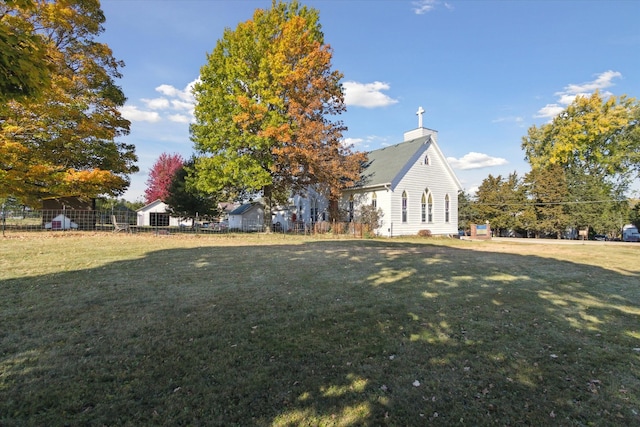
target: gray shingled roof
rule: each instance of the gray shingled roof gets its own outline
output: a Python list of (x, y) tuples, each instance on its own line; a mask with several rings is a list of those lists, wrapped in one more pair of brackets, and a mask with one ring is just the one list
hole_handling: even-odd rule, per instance
[(423, 136), (410, 141), (400, 143), (395, 145), (372, 151), (368, 153), (368, 161), (362, 174), (362, 181), (356, 187), (367, 187), (387, 184), (391, 184), (394, 180), (407, 164), (430, 138), (430, 136)]
[(242, 215), (249, 210), (258, 203), (254, 202), (250, 202), (252, 203), (247, 203), (240, 206), (235, 209), (231, 212), (230, 211), (229, 215)]

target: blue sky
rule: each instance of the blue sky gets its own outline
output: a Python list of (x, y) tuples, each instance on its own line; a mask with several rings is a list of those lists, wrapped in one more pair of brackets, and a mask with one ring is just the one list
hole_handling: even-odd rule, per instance
[[(359, 151), (368, 151), (402, 142), (403, 133), (418, 127), (417, 107), (424, 108), (424, 127), (439, 131), (438, 143), (466, 190), (472, 193), (489, 174), (505, 176), (515, 171), (522, 177), (529, 169), (520, 146), (529, 126), (545, 124), (577, 95), (599, 90), (603, 94), (640, 96), (640, 1), (520, 0), (485, 1), (481, 0), (419, 1), (383, 0), (311, 0), (299, 2), (318, 10), (325, 40), (333, 48), (333, 68), (342, 72), (347, 112), (338, 117), (348, 128), (343, 137)], [(101, 0), (107, 23), (100, 40), (110, 45), (116, 58), (125, 62), (120, 83), (128, 99), (122, 114), (132, 122), (131, 133), (122, 140), (135, 144), (141, 172), (131, 177), (132, 185), (124, 197), (131, 201), (142, 199), (150, 168), (162, 152), (180, 154), (186, 158), (194, 152), (188, 129), (194, 102), (189, 90), (226, 27), (234, 30), (238, 23), (251, 19), (256, 8), (269, 8), (272, 0)]]

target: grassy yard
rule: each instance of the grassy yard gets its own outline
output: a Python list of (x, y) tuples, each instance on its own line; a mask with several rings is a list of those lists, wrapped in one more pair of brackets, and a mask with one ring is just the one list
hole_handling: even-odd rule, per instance
[(0, 426), (157, 425), (292, 426), (433, 425), (638, 425), (640, 418), (640, 247), (606, 243), (577, 245), (509, 243), (427, 239), (359, 240), (279, 236), (160, 236), (62, 233), (44, 233), (0, 238)]

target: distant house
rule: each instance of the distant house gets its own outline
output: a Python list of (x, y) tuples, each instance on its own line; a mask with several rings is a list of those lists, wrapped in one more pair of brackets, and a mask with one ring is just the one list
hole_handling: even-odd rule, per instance
[(142, 226), (161, 227), (187, 225), (188, 224), (179, 218), (173, 217), (167, 212), (167, 204), (158, 199), (144, 206), (136, 211), (137, 219), (137, 225)]
[(216, 218), (217, 222), (226, 221), (228, 221), (230, 213), (234, 211), (239, 205), (235, 203), (229, 202), (223, 202), (218, 204), (218, 208), (220, 213), (220, 215)]
[(264, 228), (264, 207), (261, 203), (255, 202), (242, 204), (229, 213), (229, 230), (254, 231), (262, 231)]
[[(383, 215), (382, 226), (376, 231), (380, 236), (416, 235), (421, 230), (430, 230), (433, 235), (458, 235), (458, 193), (462, 190), (462, 186), (439, 147), (437, 131), (422, 127), (422, 111), (421, 107), (418, 112), (419, 118), (419, 125), (417, 129), (405, 133), (403, 142), (368, 153), (368, 160), (361, 175), (361, 180), (353, 187), (344, 189), (341, 204), (341, 208), (349, 221), (355, 220), (360, 206), (368, 204), (380, 209)], [(292, 198), (293, 212), (297, 221), (302, 221), (307, 224), (328, 219), (328, 201), (311, 189), (303, 195), (297, 195)]]

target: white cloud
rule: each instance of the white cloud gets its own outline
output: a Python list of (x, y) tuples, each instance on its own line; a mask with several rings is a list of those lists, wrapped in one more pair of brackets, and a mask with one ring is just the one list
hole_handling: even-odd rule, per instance
[(382, 92), (382, 91), (390, 89), (390, 85), (387, 83), (377, 81), (372, 83), (361, 83), (352, 81), (348, 81), (343, 83), (345, 94), (345, 104), (348, 106), (359, 106), (367, 108), (383, 107), (397, 103), (398, 101), (393, 99)]
[(615, 78), (621, 78), (622, 74), (619, 72), (608, 70), (598, 75), (594, 81), (578, 84), (570, 84), (566, 86), (564, 91), (559, 93), (562, 94), (567, 93), (576, 95), (586, 93), (591, 93), (597, 90), (603, 89), (615, 85), (612, 81)]
[(123, 117), (132, 122), (150, 122), (152, 123), (159, 122), (161, 119), (160, 115), (154, 111), (144, 111), (139, 109), (135, 106), (124, 106), (119, 109)]
[(447, 160), (454, 169), (466, 170), (473, 169), (479, 169), (488, 167), (504, 165), (508, 163), (506, 159), (497, 157), (493, 157), (486, 154), (474, 152), (470, 152), (459, 159), (452, 157), (448, 157)]
[(418, 0), (412, 2), (413, 6), (414, 6), (413, 10), (415, 14), (420, 15), (425, 14), (434, 10), (437, 6), (443, 5), (446, 9), (450, 10), (454, 9), (453, 5), (447, 2), (443, 2), (440, 0)]
[(585, 93), (577, 94), (562, 94), (558, 93), (556, 94), (561, 96), (558, 100), (558, 104), (562, 105), (566, 106), (570, 104), (574, 101), (577, 96), (587, 96), (589, 95)]
[(539, 118), (553, 118), (559, 114), (563, 111), (565, 107), (558, 104), (548, 104), (544, 106), (546, 107), (542, 107), (534, 117)]
[(141, 103), (145, 105), (143, 109), (138, 106), (132, 105), (125, 106), (120, 110), (124, 117), (131, 121), (144, 121), (154, 123), (165, 120), (175, 123), (190, 123), (193, 119), (193, 115), (195, 104), (195, 98), (192, 93), (192, 89), (198, 79), (195, 80), (186, 85), (184, 89), (179, 89), (167, 84), (163, 84), (155, 88), (155, 90), (165, 96), (154, 98), (140, 98)]
[(594, 91), (601, 91), (602, 97), (612, 96), (611, 92), (602, 90), (614, 85), (613, 79), (622, 77), (622, 73), (612, 70), (608, 70), (596, 76), (595, 80), (579, 84), (570, 84), (565, 86), (563, 90), (555, 93), (558, 98), (557, 102), (553, 104), (548, 104), (544, 107), (540, 109), (534, 117), (539, 118), (545, 118), (552, 119), (561, 112), (579, 96), (589, 97)]
[(465, 192), (473, 197), (475, 197), (476, 196), (479, 189), (479, 186), (475, 185), (465, 190)]
[(414, 8), (413, 11), (417, 14), (419, 15), (427, 13), (433, 10), (440, 2), (437, 0), (420, 0), (418, 1), (414, 1), (413, 4)]
[(191, 121), (191, 116), (189, 116), (182, 114), (176, 114), (172, 115), (169, 115), (168, 118), (171, 122), (180, 123), (190, 123)]
[(155, 88), (156, 91), (170, 98), (177, 98), (183, 101), (193, 103), (194, 99), (193, 95), (191, 91), (192, 86), (190, 82), (183, 90), (178, 89), (173, 86), (165, 84), (159, 86)]
[(171, 102), (171, 106), (173, 109), (180, 110), (185, 110), (189, 111), (194, 109), (194, 103), (192, 102), (187, 102), (179, 100), (172, 100)]
[(510, 116), (506, 117), (500, 117), (491, 121), (494, 123), (513, 123), (522, 124), (524, 121), (523, 117), (517, 116)]
[(344, 138), (342, 141), (342, 145), (345, 147), (351, 147), (355, 148), (361, 145), (364, 141), (364, 139), (360, 138)]
[(140, 100), (148, 107), (148, 108), (156, 110), (160, 110), (165, 109), (169, 107), (169, 101), (165, 98), (160, 98), (148, 99), (144, 98)]

